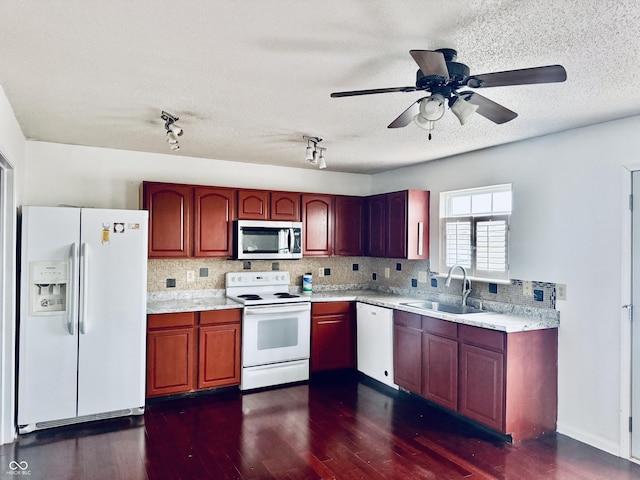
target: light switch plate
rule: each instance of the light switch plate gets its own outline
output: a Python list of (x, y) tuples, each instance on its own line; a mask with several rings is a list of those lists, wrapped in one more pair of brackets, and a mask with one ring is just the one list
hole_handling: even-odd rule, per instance
[(189, 270), (185, 273), (187, 273), (186, 278), (187, 276), (187, 282), (194, 282), (195, 280), (195, 271), (191, 270)]
[(386, 267), (384, 271), (385, 278), (389, 278), (390, 276), (390, 268), (388, 267)]
[(320, 267), (318, 271), (318, 276), (320, 277), (324, 277), (324, 268), (322, 267)]
[(421, 283), (426, 283), (427, 281), (427, 272), (425, 271), (419, 271), (418, 274), (418, 282)]
[(533, 290), (532, 281), (523, 281), (523, 295), (526, 296), (533, 296)]

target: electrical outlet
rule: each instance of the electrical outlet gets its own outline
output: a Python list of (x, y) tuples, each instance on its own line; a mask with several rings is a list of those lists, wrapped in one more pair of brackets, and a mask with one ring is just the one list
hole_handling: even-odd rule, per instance
[(388, 267), (386, 267), (384, 271), (385, 278), (389, 278), (390, 276), (390, 268)]
[(322, 267), (320, 267), (318, 272), (318, 276), (320, 277), (324, 277), (324, 268)]
[(427, 283), (427, 272), (425, 271), (419, 271), (418, 274), (418, 282), (421, 283)]
[(556, 284), (556, 299), (566, 301), (567, 299), (567, 288), (566, 284)]
[(188, 270), (186, 273), (187, 282), (194, 282), (195, 280), (195, 271), (192, 270)]
[(523, 295), (526, 296), (533, 296), (533, 288), (532, 281), (523, 281)]

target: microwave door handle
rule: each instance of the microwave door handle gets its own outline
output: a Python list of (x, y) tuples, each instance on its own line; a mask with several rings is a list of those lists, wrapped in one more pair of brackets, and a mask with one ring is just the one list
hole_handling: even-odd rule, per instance
[(289, 253), (293, 253), (294, 251), (294, 245), (295, 239), (294, 230), (293, 228), (289, 228)]

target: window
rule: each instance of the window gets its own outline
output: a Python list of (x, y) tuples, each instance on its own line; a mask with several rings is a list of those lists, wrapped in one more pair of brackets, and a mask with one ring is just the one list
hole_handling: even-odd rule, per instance
[(508, 247), (508, 238), (512, 199), (511, 184), (440, 193), (441, 242), (440, 271), (445, 272), (455, 265), (461, 265), (466, 269), (469, 276), (480, 279), (493, 280), (509, 280)]

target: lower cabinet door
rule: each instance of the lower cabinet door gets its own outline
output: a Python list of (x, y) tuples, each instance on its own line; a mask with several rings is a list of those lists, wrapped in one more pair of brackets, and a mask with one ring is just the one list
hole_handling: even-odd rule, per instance
[(188, 392), (195, 389), (196, 367), (196, 351), (197, 347), (195, 331), (193, 327), (153, 331), (149, 331), (147, 337), (148, 344), (147, 353), (147, 397)]
[(240, 383), (241, 360), (240, 356), (241, 340), (239, 323), (225, 324), (205, 326), (200, 326), (199, 339), (199, 364), (198, 389), (206, 388), (236, 385)]
[(354, 363), (353, 332), (354, 328), (352, 315), (348, 314), (336, 314), (332, 315), (314, 316), (312, 323), (311, 364), (311, 372), (315, 372), (348, 368), (354, 368)]
[(422, 333), (420, 330), (396, 323), (394, 326), (394, 383), (403, 388), (414, 393), (421, 394), (422, 370)]
[(459, 413), (494, 429), (504, 433), (504, 407), (505, 403), (504, 376), (504, 354), (461, 343), (460, 348), (460, 404)]
[(422, 396), (453, 411), (457, 411), (458, 395), (458, 341), (424, 332), (422, 337), (423, 343), (423, 363)]

